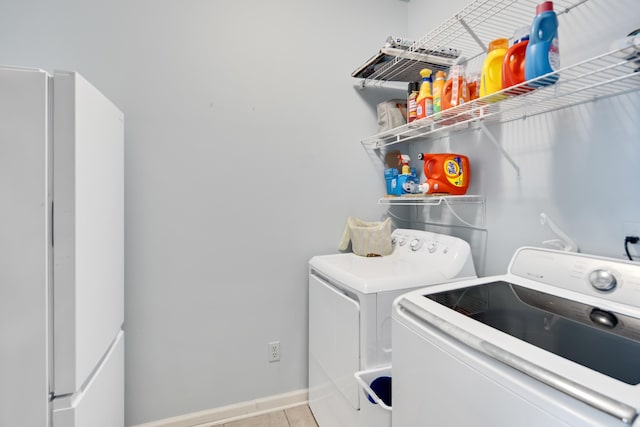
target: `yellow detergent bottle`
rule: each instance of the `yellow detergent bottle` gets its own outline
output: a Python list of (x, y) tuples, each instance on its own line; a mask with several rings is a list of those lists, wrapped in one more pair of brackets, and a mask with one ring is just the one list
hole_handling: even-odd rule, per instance
[(445, 77), (446, 75), (444, 71), (436, 71), (436, 78), (433, 84), (433, 112), (436, 113), (443, 111), (442, 104), (442, 96), (444, 88), (445, 82)]
[[(508, 47), (508, 39), (504, 38), (500, 38), (494, 40), (489, 43), (489, 51), (486, 58), (483, 63), (482, 67), (480, 93), (481, 98), (502, 89), (502, 66)], [(501, 95), (497, 95), (486, 100), (490, 102), (495, 102), (507, 98)]]
[(431, 92), (431, 76), (432, 70), (424, 68), (419, 72), (422, 78), (422, 82), (420, 87), (420, 91), (416, 100), (417, 106), (417, 114), (416, 119), (420, 119), (428, 116), (433, 114), (433, 98)]

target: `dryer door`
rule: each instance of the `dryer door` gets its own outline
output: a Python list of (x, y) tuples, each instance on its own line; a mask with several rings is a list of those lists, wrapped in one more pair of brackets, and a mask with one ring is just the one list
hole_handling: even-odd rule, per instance
[(359, 390), (354, 374), (360, 370), (359, 364), (360, 356), (359, 352), (360, 332), (360, 307), (359, 303), (323, 279), (311, 273), (309, 279), (309, 378), (310, 400), (323, 400), (343, 399), (338, 394), (342, 395), (354, 409), (359, 409)]

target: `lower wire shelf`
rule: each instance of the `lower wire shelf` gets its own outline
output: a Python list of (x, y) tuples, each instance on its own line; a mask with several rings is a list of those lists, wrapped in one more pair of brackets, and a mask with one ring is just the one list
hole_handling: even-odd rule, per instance
[(378, 204), (387, 205), (439, 205), (448, 203), (452, 204), (461, 203), (477, 203), (484, 204), (484, 196), (478, 195), (453, 195), (437, 194), (433, 195), (417, 194), (405, 194), (407, 195), (397, 196), (388, 195), (379, 199)]
[[(453, 195), (437, 194), (433, 195), (423, 194), (408, 194), (400, 196), (387, 196), (383, 197), (378, 200), (378, 205), (397, 206), (410, 206), (430, 208), (442, 206), (448, 210), (455, 222), (439, 223), (430, 223), (434, 225), (469, 228), (479, 230), (486, 230), (486, 216), (485, 197), (480, 195)], [(473, 218), (473, 222), (463, 219), (454, 207), (464, 205), (476, 207), (472, 213)]]

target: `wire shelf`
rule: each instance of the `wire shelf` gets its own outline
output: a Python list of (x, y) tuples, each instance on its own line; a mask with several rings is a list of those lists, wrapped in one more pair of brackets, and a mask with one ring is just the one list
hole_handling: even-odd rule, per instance
[[(459, 52), (452, 63), (475, 59), (486, 53), (489, 42), (497, 38), (507, 37), (520, 27), (530, 26), (532, 17), (540, 0), (475, 0), (460, 11), (407, 48), (406, 53), (386, 62), (363, 80), (362, 86), (382, 86), (388, 81), (402, 81), (406, 82), (416, 80), (416, 74), (407, 71), (423, 68), (430, 60), (418, 58), (411, 60), (414, 53), (419, 57), (424, 54), (435, 55), (445, 55), (449, 52)], [(557, 15), (562, 15), (589, 0), (554, 0), (554, 9)], [(438, 64), (429, 64), (434, 71), (441, 68)]]
[(483, 196), (477, 195), (435, 195), (413, 194), (407, 194), (400, 196), (387, 196), (379, 199), (378, 204), (385, 205), (402, 205), (406, 206), (411, 205), (430, 205), (432, 206), (441, 205), (445, 203), (454, 204), (484, 204), (485, 200)]
[[(451, 215), (455, 220), (443, 222), (441, 221), (435, 221), (423, 222), (426, 224), (453, 227), (459, 227), (477, 230), (486, 230), (486, 212), (485, 197), (478, 195), (449, 195), (437, 194), (433, 195), (417, 194), (408, 194), (400, 196), (387, 196), (379, 199), (378, 204), (390, 206), (414, 206), (418, 208), (421, 206), (431, 208), (441, 206), (449, 211)], [(471, 206), (473, 212), (471, 222), (465, 220), (455, 208), (457, 206)], [(389, 211), (390, 215), (398, 219), (405, 220), (394, 215)]]
[[(635, 62), (626, 59), (623, 50), (615, 50), (561, 69), (557, 71), (483, 97), (416, 121), (363, 139), (362, 144), (375, 149), (417, 138), (425, 138), (441, 132), (448, 132), (467, 127), (477, 121), (496, 122), (506, 122), (568, 107), (606, 97), (637, 91), (640, 87), (640, 70)], [(537, 88), (533, 87), (547, 84)]]

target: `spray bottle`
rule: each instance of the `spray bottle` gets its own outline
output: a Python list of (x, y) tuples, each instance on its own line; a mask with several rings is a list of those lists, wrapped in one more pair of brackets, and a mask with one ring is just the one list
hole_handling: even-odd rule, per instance
[(401, 174), (405, 175), (406, 174), (410, 174), (410, 168), (409, 164), (410, 158), (408, 155), (400, 154), (398, 156), (399, 163), (397, 164), (402, 165), (401, 170)]
[(422, 82), (420, 87), (420, 91), (416, 100), (417, 102), (417, 114), (416, 119), (420, 119), (429, 116), (433, 114), (433, 98), (431, 92), (431, 78), (432, 70), (424, 68), (419, 72), (422, 78)]
[(397, 163), (402, 165), (401, 173), (398, 177), (397, 186), (397, 195), (415, 193), (419, 192), (418, 187), (418, 181), (416, 175), (412, 171), (409, 165), (410, 158), (408, 155), (398, 154), (399, 163)]

